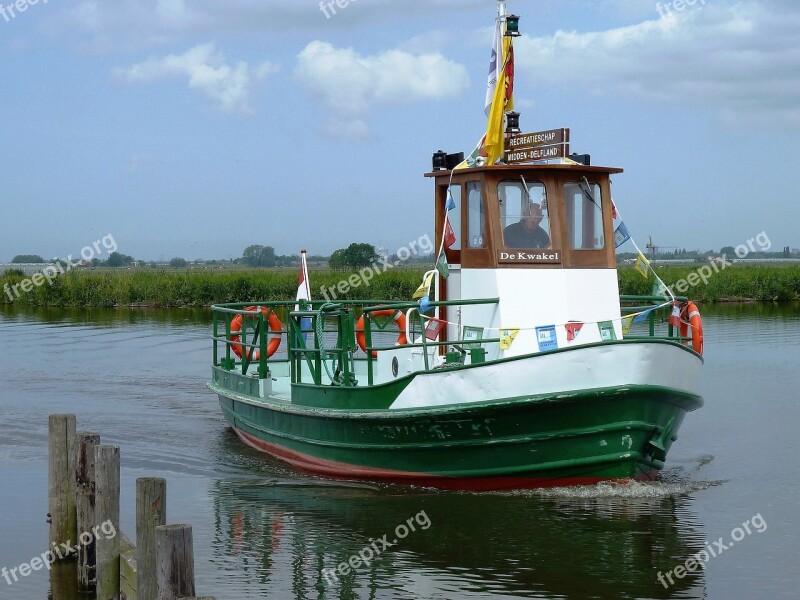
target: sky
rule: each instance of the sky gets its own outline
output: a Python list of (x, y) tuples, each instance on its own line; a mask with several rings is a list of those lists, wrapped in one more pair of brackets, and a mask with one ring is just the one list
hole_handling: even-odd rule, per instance
[[(237, 258), (250, 243), (273, 246), (279, 254), (327, 254), (352, 242), (369, 242), (392, 252), (433, 231), (433, 183), (425, 178), (434, 150), (469, 153), (485, 130), (484, 98), (496, 4), (493, 0), (339, 0), (321, 8), (319, 0), (113, 0), (0, 0), (0, 263), (22, 253), (65, 257), (110, 234), (121, 252), (145, 260)], [(592, 164), (625, 168), (613, 181), (614, 199), (633, 237), (642, 247), (650, 235), (657, 246), (707, 250), (742, 244), (764, 231), (774, 248), (800, 247), (800, 184), (795, 165), (800, 156), (800, 4), (795, 0), (691, 0), (655, 3), (649, 0), (508, 0), (508, 11), (520, 15), (521, 37), (516, 39), (516, 102), (523, 132), (570, 127), (573, 152), (592, 154)]]

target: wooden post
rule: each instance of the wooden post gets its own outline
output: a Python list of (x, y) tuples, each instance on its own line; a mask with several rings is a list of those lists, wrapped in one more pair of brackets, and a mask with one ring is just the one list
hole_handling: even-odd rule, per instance
[(51, 600), (85, 600), (78, 591), (77, 580), (77, 573), (75, 567), (74, 561), (58, 561), (50, 566), (50, 586), (51, 592), (47, 597)]
[(166, 525), (166, 480), (162, 478), (139, 478), (136, 482), (136, 536), (137, 558), (137, 600), (158, 600), (158, 591), (156, 573), (156, 527)]
[[(97, 445), (95, 449), (96, 495), (96, 526), (103, 527), (103, 531), (98, 530), (96, 541), (96, 600), (120, 600), (120, 566), (119, 562), (120, 552), (119, 526), (120, 462), (120, 451), (118, 446), (106, 445)], [(113, 532), (113, 536), (104, 532)]]
[(167, 525), (156, 527), (156, 564), (158, 595), (158, 600), (174, 600), (195, 595), (195, 587), (192, 528), (188, 525)]
[[(95, 448), (100, 442), (100, 435), (96, 433), (78, 432), (77, 437), (77, 451), (75, 476), (77, 489), (77, 532), (92, 532), (96, 524), (95, 517)], [(89, 591), (94, 589), (96, 558), (96, 541), (93, 535), (88, 545), (78, 545), (78, 590), (83, 591)]]
[(77, 544), (77, 532), (75, 468), (76, 415), (50, 415), (48, 426), (49, 432), (48, 450), (49, 454), (48, 501), (50, 526), (49, 531), (50, 551), (54, 548), (59, 550), (58, 555), (64, 558), (69, 553), (63, 552), (61, 544), (73, 547)]

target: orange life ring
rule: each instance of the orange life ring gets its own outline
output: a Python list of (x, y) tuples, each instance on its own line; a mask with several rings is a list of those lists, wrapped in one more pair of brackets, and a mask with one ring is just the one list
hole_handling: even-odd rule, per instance
[(692, 347), (698, 354), (703, 355), (703, 329), (701, 317), (699, 311), (694, 303), (689, 301), (682, 307), (681, 316), (680, 335), (683, 337), (688, 337), (689, 325), (692, 329), (691, 341)]
[[(372, 316), (382, 317), (383, 316), (392, 317), (397, 324), (400, 330), (396, 344), (401, 345), (407, 344), (406, 329), (406, 318), (404, 313), (399, 310), (386, 309), (370, 312)], [(356, 336), (356, 341), (361, 350), (366, 352), (366, 343), (364, 329), (365, 324), (364, 319), (365, 315), (362, 314), (357, 323), (355, 328)], [(372, 351), (372, 357), (376, 359), (378, 355), (377, 351)]]
[[(270, 330), (275, 333), (282, 333), (283, 327), (281, 322), (274, 311), (270, 310), (266, 307), (249, 306), (243, 309), (250, 314), (245, 315), (250, 319), (256, 318), (259, 310), (267, 317)], [(242, 359), (243, 351), (239, 335), (241, 331), (245, 314), (240, 313), (235, 315), (231, 322), (230, 336), (231, 347), (234, 353)], [(281, 342), (281, 336), (271, 338), (267, 346), (267, 354), (269, 358), (276, 352)], [(253, 347), (249, 353), (249, 361), (260, 361), (260, 350)]]

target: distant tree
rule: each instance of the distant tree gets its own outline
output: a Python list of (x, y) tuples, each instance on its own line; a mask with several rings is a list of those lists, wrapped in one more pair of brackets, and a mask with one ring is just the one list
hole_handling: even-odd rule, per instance
[(118, 252), (112, 252), (109, 257), (105, 262), (106, 266), (115, 268), (118, 267), (122, 267), (130, 265), (135, 259), (131, 256), (125, 255)]
[(344, 252), (344, 258), (345, 266), (349, 268), (356, 269), (368, 266), (376, 262), (379, 258), (374, 246), (366, 243), (352, 243)]
[(12, 259), (11, 263), (14, 264), (37, 263), (45, 263), (44, 259), (38, 255), (17, 255)]
[(721, 255), (725, 255), (730, 258), (734, 256), (735, 252), (735, 248), (731, 246), (721, 247), (720, 253)]
[(175, 268), (182, 268), (186, 267), (188, 263), (186, 259), (178, 257), (174, 257), (169, 262), (169, 266)]
[(274, 248), (270, 246), (250, 245), (243, 252), (243, 263), (251, 267), (274, 267), (276, 264), (276, 258)]
[(339, 249), (334, 251), (328, 261), (328, 265), (330, 269), (337, 270), (341, 270), (345, 268), (345, 249)]

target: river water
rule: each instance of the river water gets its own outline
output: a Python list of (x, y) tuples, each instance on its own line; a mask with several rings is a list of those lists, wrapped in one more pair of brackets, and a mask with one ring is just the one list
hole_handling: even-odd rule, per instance
[[(76, 413), (79, 430), (100, 432), (103, 443), (120, 444), (122, 459), (122, 530), (134, 536), (134, 490), (137, 477), (156, 476), (168, 479), (167, 522), (193, 525), (198, 594), (233, 600), (252, 598), (437, 598), (709, 598), (713, 599), (798, 598), (800, 587), (799, 451), (800, 417), (800, 306), (727, 305), (702, 307), (706, 337), (703, 408), (687, 416), (659, 482), (513, 493), (472, 494), (336, 483), (298, 473), (242, 445), (223, 422), (216, 398), (205, 387), (210, 365), (209, 311), (0, 309), (0, 566), (10, 570), (41, 554), (47, 547), (47, 417), (53, 413)], [(52, 585), (45, 569), (16, 579), (0, 577), (0, 599), (45, 600)], [(328, 571), (360, 552), (367, 561), (345, 575)], [(702, 570), (675, 569), (694, 554), (707, 559)], [(74, 596), (56, 583), (52, 592), (55, 599)]]

